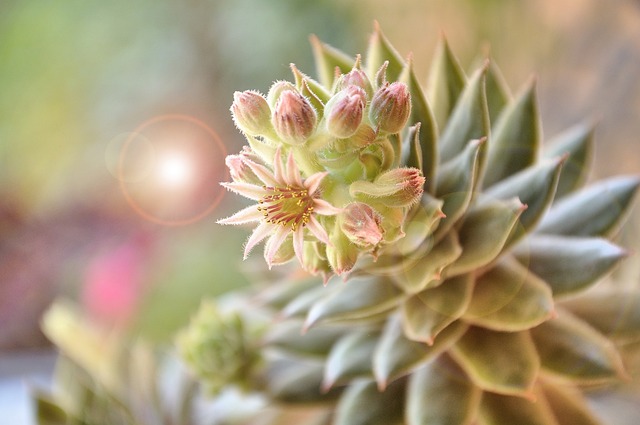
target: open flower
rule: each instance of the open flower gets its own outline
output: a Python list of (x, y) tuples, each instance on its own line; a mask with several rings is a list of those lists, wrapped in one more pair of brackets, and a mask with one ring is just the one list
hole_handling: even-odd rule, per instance
[(282, 162), (281, 149), (275, 152), (273, 171), (262, 165), (248, 159), (244, 159), (245, 163), (262, 182), (263, 186), (243, 182), (221, 183), (225, 188), (253, 200), (259, 203), (248, 207), (227, 218), (217, 221), (221, 224), (242, 224), (252, 222), (259, 222), (245, 245), (244, 258), (246, 259), (250, 252), (259, 242), (268, 237), (265, 247), (264, 257), (270, 268), (278, 250), (290, 234), (292, 234), (294, 251), (297, 258), (303, 264), (303, 248), (306, 228), (319, 241), (330, 245), (328, 234), (315, 215), (335, 215), (342, 211), (319, 197), (318, 189), (327, 172), (316, 173), (303, 180), (293, 156), (290, 152), (285, 167)]

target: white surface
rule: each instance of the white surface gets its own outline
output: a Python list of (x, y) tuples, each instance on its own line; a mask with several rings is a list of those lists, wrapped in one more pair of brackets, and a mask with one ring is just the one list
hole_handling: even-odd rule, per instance
[(30, 352), (0, 353), (0, 425), (34, 425), (34, 421), (31, 404), (30, 389), (34, 387), (46, 388), (50, 386), (55, 360), (55, 353), (48, 351), (46, 352)]

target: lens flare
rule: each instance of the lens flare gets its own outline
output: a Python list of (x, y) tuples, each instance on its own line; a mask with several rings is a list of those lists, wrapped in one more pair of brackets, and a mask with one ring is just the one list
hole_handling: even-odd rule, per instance
[(193, 165), (190, 160), (184, 154), (172, 153), (159, 158), (157, 166), (157, 178), (166, 186), (172, 188), (181, 188), (186, 186), (193, 181)]

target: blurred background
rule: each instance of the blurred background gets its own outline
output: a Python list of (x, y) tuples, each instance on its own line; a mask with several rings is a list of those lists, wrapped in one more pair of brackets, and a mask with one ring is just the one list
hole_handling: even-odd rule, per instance
[[(223, 195), (217, 182), (225, 180), (224, 155), (238, 151), (243, 140), (233, 126), (228, 110), (235, 90), (256, 89), (265, 93), (273, 80), (290, 78), (288, 64), (294, 61), (303, 72), (314, 75), (309, 33), (351, 54), (363, 52), (375, 18), (403, 56), (413, 51), (417, 72), (425, 78), (437, 40), (444, 33), (464, 66), (469, 68), (487, 46), (514, 92), (536, 74), (546, 139), (585, 119), (597, 119), (595, 170), (591, 178), (640, 172), (640, 2), (636, 0), (540, 0), (533, 2), (501, 0), (318, 0), (307, 2), (296, 0), (69, 1), (5, 0), (0, 4), (0, 353), (20, 353), (49, 346), (39, 330), (40, 315), (55, 296), (75, 299), (91, 318), (159, 342), (169, 342), (177, 329), (185, 324), (202, 299), (248, 284), (240, 270), (241, 246), (248, 233), (214, 223), (238, 208), (238, 198)], [(625, 245), (640, 250), (638, 206), (622, 236)], [(632, 257), (616, 275), (630, 285), (640, 285), (639, 259)]]

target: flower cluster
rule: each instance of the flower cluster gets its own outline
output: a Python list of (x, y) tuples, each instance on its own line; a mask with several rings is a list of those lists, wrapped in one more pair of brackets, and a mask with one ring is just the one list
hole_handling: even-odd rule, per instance
[(235, 93), (231, 111), (235, 124), (245, 136), (248, 143), (239, 154), (229, 156), (226, 161), (233, 181), (223, 185), (226, 189), (258, 202), (219, 222), (223, 224), (258, 223), (245, 246), (245, 258), (256, 245), (267, 238), (264, 254), (268, 266), (284, 263), (296, 257), (304, 269), (314, 274), (322, 274), (326, 279), (333, 273), (342, 275), (352, 270), (359, 258), (368, 253), (375, 254), (385, 245), (403, 235), (404, 216), (421, 198), (425, 181), (420, 169), (401, 166), (400, 132), (407, 125), (411, 112), (411, 98), (407, 84), (400, 82), (386, 82), (386, 63), (371, 78), (361, 69), (358, 57), (351, 71), (337, 76), (335, 85), (330, 89), (302, 73), (292, 64), (295, 82), (277, 81), (265, 96), (253, 90)]

